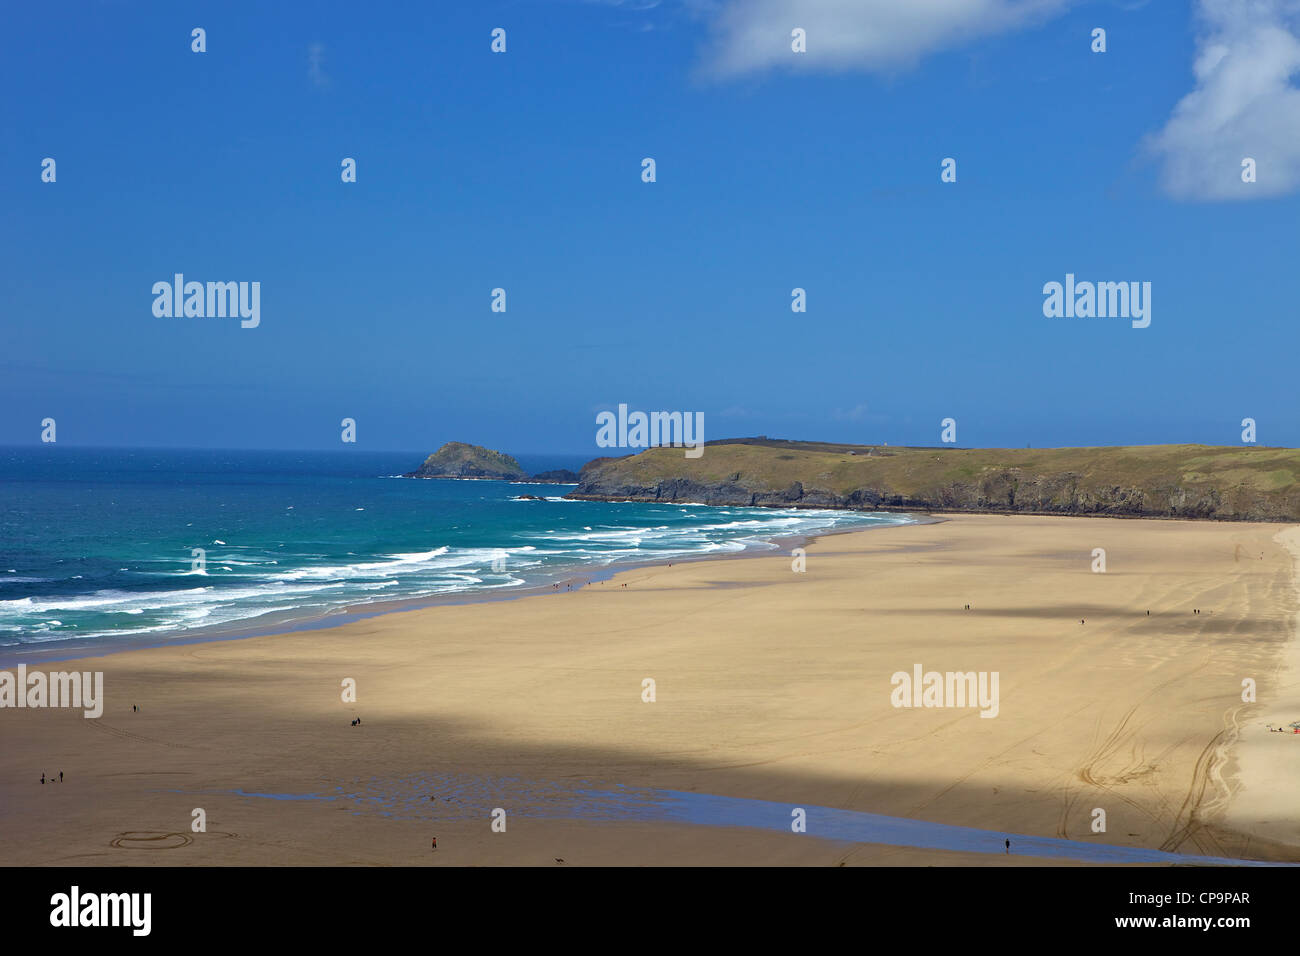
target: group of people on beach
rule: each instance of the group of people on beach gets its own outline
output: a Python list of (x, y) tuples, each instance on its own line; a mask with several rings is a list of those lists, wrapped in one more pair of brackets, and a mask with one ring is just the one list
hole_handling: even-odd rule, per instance
[[(58, 775), (57, 782), (62, 782), (63, 782), (64, 775), (61, 770)], [(43, 786), (46, 782), (46, 776), (43, 771), (40, 780), (40, 781)], [(54, 777), (51, 773), (50, 778), (50, 783), (56, 782)]]

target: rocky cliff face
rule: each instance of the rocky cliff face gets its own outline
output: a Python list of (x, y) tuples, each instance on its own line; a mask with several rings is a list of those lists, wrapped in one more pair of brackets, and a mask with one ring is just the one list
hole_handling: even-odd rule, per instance
[[(1280, 472), (1269, 460), (1257, 474), (1247, 473), (1236, 459), (1207, 466), (1202, 446), (1152, 446), (1163, 456), (1178, 448), (1190, 449), (1182, 466), (1174, 468), (1164, 461), (1138, 476), (1128, 449), (1073, 449), (1026, 453), (1022, 456), (1075, 461), (1087, 457), (1087, 469), (1053, 471), (986, 464), (1000, 454), (995, 450), (888, 449), (883, 451), (835, 449), (833, 456), (822, 451), (777, 455), (776, 449), (744, 449), (744, 468), (721, 475), (672, 455), (659, 457), (652, 468), (634, 458), (613, 460), (584, 468), (578, 488), (567, 496), (578, 499), (705, 503), (710, 505), (944, 512), (1010, 513), (1277, 521), (1300, 521), (1300, 489), (1292, 472)], [(1300, 472), (1300, 453), (1287, 449), (1259, 449), (1285, 454), (1293, 468)], [(1226, 454), (1248, 454), (1251, 450), (1228, 448)], [(723, 449), (716, 458), (743, 454)], [(804, 476), (788, 481), (783, 479), (800, 470)], [(708, 446), (703, 461), (708, 461), (715, 448)]]
[[(1179, 517), (1224, 517), (1222, 497), (1216, 493), (1189, 493), (1181, 488), (1149, 489), (1116, 486), (1080, 492), (1075, 475), (1029, 476), (1008, 470), (977, 483), (954, 483), (922, 495), (900, 493), (888, 487), (863, 487), (845, 495), (806, 486), (797, 480), (778, 492), (751, 487), (739, 476), (720, 482), (703, 483), (686, 478), (671, 478), (648, 486), (620, 481), (616, 476), (592, 475), (566, 497), (589, 500), (631, 500), (699, 503), (724, 506), (835, 508), (859, 510), (898, 510), (972, 512), (1006, 512)], [(1251, 520), (1292, 520), (1295, 516), (1270, 509), (1260, 501), (1258, 513), (1230, 515)]]
[(556, 469), (535, 474), (524, 480), (539, 483), (570, 484), (577, 484), (579, 480), (579, 474), (567, 469)]

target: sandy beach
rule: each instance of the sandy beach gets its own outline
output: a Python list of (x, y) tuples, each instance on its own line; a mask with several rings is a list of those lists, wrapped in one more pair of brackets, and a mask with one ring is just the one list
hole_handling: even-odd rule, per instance
[[(1232, 751), (1228, 772), (1235, 777), (1238, 785), (1224, 817), (1225, 824), (1264, 841), (1281, 841), (1293, 847), (1300, 846), (1300, 816), (1296, 796), (1300, 781), (1300, 738), (1290, 724), (1300, 720), (1300, 616), (1298, 610), (1290, 641), (1269, 674), (1269, 695), (1260, 695), (1258, 705), (1242, 711), (1238, 737)], [(1296, 563), (1297, 607), (1300, 607), (1300, 528), (1289, 527), (1279, 532), (1275, 539), (1288, 550)]]
[[(826, 536), (808, 545), (804, 572), (793, 571), (790, 553), (639, 568), (573, 592), (394, 613), (330, 629), (120, 653), (38, 669), (104, 671), (105, 710), (98, 720), (67, 709), (0, 710), (0, 859), (10, 864), (167, 865), (1038, 864), (1054, 861), (1000, 850), (1003, 833), (1232, 858), (1300, 862), (1300, 735), (1266, 730), (1300, 718), (1299, 530), (1272, 524), (959, 515), (940, 522)], [(780, 826), (761, 829), (716, 816), (705, 825), (635, 811), (651, 791), (673, 791), (877, 814), (989, 830), (991, 854), (838, 841)], [(892, 675), (922, 671), (998, 674), (996, 717), (970, 706), (896, 707)], [(1242, 701), (1244, 679), (1255, 681), (1257, 703)], [(356, 703), (342, 701), (344, 680), (355, 680)], [(203, 809), (207, 832), (191, 830), (195, 808)], [(1094, 572), (1096, 548), (1105, 549), (1106, 572)]]

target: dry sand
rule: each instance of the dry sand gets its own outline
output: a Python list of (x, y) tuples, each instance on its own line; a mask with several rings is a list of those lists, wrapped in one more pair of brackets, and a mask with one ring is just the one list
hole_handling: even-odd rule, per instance
[[(69, 710), (0, 711), (0, 860), (12, 864), (555, 864), (1018, 864), (1040, 860), (826, 841), (811, 834), (590, 817), (570, 810), (574, 792), (614, 787), (661, 788), (857, 810), (1001, 831), (1214, 855), (1300, 861), (1300, 808), (1295, 800), (1300, 735), (1268, 734), (1261, 722), (1299, 720), (1292, 626), (1298, 623), (1295, 563), (1275, 525), (963, 515), (946, 521), (824, 537), (808, 547), (806, 573), (794, 573), (789, 554), (644, 567), (571, 593), (401, 612), (325, 630), (123, 653), (40, 668), (105, 672), (106, 708), (98, 721)], [(894, 708), (890, 675), (919, 663), (927, 670), (999, 672), (999, 714), (990, 720), (970, 708)], [(1256, 680), (1260, 704), (1242, 703), (1242, 679)], [(345, 677), (357, 681), (357, 704), (340, 700)], [(1107, 573), (1092, 573), (1094, 547), (1106, 549)], [(192, 809), (206, 811), (207, 833), (191, 832)], [(1091, 832), (1094, 807), (1106, 810), (1107, 832)], [(490, 829), (496, 807), (507, 810), (506, 833)], [(656, 680), (656, 702), (642, 702), (643, 678)], [(254, 794), (313, 794), (331, 799), (278, 799)], [(40, 785), (39, 776), (63, 770), (65, 783)]]
[[(1262, 840), (1278, 840), (1300, 848), (1300, 734), (1290, 724), (1300, 721), (1300, 612), (1296, 613), (1290, 641), (1265, 675), (1267, 679), (1260, 688), (1255, 706), (1243, 709), (1239, 716), (1240, 734), (1233, 749), (1229, 767), (1238, 785), (1224, 817), (1224, 824)], [(1280, 531), (1275, 539), (1288, 549), (1295, 562), (1296, 605), (1300, 608), (1300, 527)]]

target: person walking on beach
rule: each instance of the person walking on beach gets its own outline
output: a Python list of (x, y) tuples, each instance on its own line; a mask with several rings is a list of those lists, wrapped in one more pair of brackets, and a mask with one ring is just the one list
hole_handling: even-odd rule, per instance
[(62, 771), (60, 771), (59, 776), (59, 782), (63, 782), (64, 775)]
[(1011, 840), (1007, 839), (1005, 840), (1006, 852), (1009, 856), (1010, 841)]

